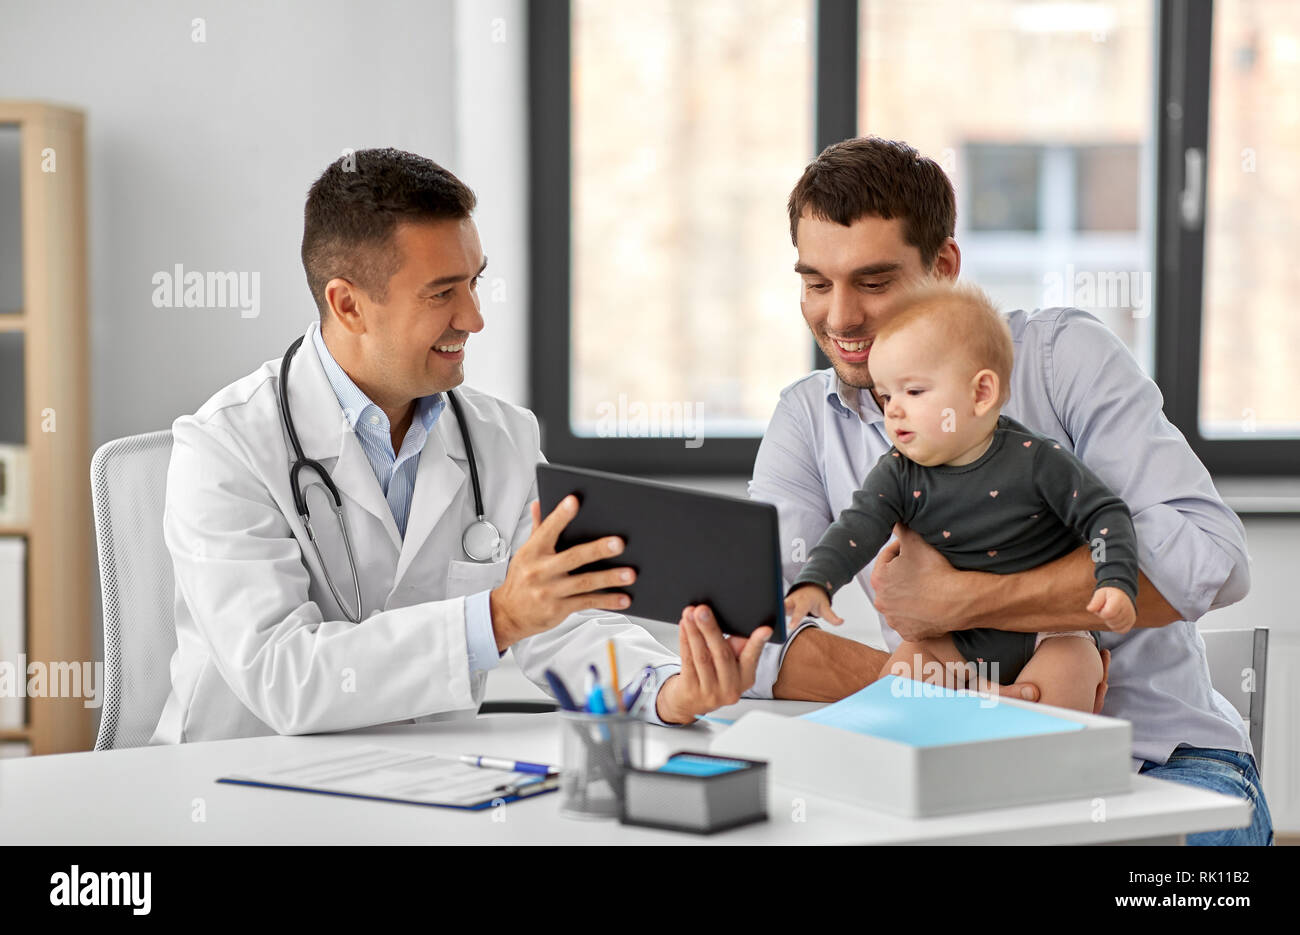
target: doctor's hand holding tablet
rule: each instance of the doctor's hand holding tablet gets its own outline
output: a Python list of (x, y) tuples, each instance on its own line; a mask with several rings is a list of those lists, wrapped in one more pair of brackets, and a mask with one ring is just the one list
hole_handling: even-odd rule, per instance
[(630, 602), (626, 595), (599, 591), (630, 583), (636, 579), (632, 568), (620, 568), (574, 576), (569, 574), (573, 569), (622, 552), (622, 541), (613, 537), (578, 545), (557, 553), (555, 547), (560, 532), (577, 510), (576, 498), (568, 497), (542, 523), (539, 502), (530, 503), (534, 529), (529, 538), (511, 559), (504, 582), (490, 594), (490, 603), (498, 651), (504, 651), (519, 640), (547, 630), (573, 613), (590, 609), (625, 610)]
[[(636, 581), (636, 570), (626, 566), (571, 574), (577, 569), (618, 555), (624, 551), (623, 540), (614, 535), (556, 550), (558, 538), (578, 512), (578, 499), (570, 494), (542, 521), (540, 502), (531, 502), (533, 533), (511, 558), (504, 582), (490, 593), (490, 606), (498, 651), (504, 651), (519, 640), (547, 631), (578, 611), (601, 609), (620, 612), (627, 611), (632, 600), (625, 594), (600, 590), (630, 585)], [(772, 633), (770, 626), (757, 629), (749, 636), (724, 636), (707, 605), (689, 605), (682, 610), (678, 625), (682, 671), (666, 680), (656, 699), (658, 718), (668, 723), (688, 723), (698, 715), (735, 702), (753, 682), (761, 649)]]

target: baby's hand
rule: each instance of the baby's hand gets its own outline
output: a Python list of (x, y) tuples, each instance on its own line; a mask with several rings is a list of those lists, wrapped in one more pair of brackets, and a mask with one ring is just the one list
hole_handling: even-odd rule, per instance
[(785, 610), (788, 618), (792, 624), (797, 625), (806, 616), (810, 614), (826, 620), (836, 625), (841, 625), (844, 621), (832, 610), (831, 601), (826, 590), (817, 585), (804, 584), (791, 591), (785, 600)]
[(1136, 611), (1129, 597), (1123, 590), (1113, 587), (1103, 587), (1096, 590), (1086, 610), (1100, 617), (1109, 632), (1126, 633), (1132, 628), (1136, 620)]

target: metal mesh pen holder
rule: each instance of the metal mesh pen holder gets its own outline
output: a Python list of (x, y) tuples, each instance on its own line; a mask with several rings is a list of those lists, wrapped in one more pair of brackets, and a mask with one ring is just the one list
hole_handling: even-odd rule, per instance
[(641, 767), (644, 763), (645, 722), (626, 714), (598, 715), (566, 711), (559, 714), (561, 729), (561, 813), (568, 817), (600, 819), (617, 817), (621, 814), (625, 779), (629, 767)]

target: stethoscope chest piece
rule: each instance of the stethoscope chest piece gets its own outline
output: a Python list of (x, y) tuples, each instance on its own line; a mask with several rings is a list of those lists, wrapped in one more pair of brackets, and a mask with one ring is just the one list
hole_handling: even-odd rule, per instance
[(482, 563), (500, 560), (505, 557), (501, 553), (502, 538), (498, 530), (491, 522), (481, 516), (465, 528), (462, 538), (462, 543), (465, 553), (471, 560)]

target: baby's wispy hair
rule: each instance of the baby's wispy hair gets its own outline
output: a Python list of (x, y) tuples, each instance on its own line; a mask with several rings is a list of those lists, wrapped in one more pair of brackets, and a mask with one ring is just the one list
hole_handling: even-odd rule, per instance
[(895, 313), (877, 332), (874, 340), (878, 342), (906, 328), (927, 324), (935, 326), (934, 332), (952, 348), (962, 352), (973, 367), (972, 373), (986, 368), (997, 374), (1001, 390), (999, 406), (1005, 405), (1010, 396), (1010, 380), (1014, 354), (1013, 340), (1008, 325), (986, 292), (974, 284), (947, 280), (928, 279), (910, 289), (896, 300)]

